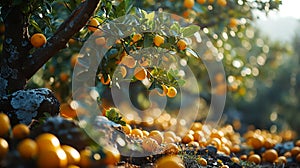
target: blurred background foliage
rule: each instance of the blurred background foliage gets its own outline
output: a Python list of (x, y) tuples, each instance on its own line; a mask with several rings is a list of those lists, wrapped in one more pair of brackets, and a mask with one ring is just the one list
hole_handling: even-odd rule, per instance
[[(222, 121), (224, 123), (233, 123), (234, 128), (244, 131), (251, 125), (260, 128), (269, 129), (273, 132), (279, 132), (283, 130), (290, 129), (300, 132), (298, 125), (300, 121), (299, 110), (299, 98), (300, 76), (298, 67), (300, 52), (299, 48), (300, 42), (299, 36), (295, 36), (292, 44), (272, 40), (260, 33), (257, 27), (252, 26), (256, 19), (255, 12), (262, 12), (267, 15), (270, 10), (278, 10), (281, 0), (182, 0), (178, 1), (172, 0), (147, 0), (143, 1), (119, 0), (112, 1), (108, 0), (102, 0), (98, 9), (93, 17), (102, 25), (109, 21), (129, 13), (135, 13), (137, 8), (149, 11), (162, 11), (177, 14), (193, 24), (199, 25), (202, 30), (210, 39), (214, 46), (218, 49), (217, 60), (222, 61), (227, 75), (218, 74), (211, 79), (219, 81), (226, 78), (226, 83), (221, 82), (212, 87), (206, 69), (201, 60), (194, 57), (189, 57), (187, 62), (193, 71), (198, 80), (198, 84), (201, 91), (199, 99), (203, 104), (197, 120), (204, 120), (208, 110), (211, 94), (227, 94), (226, 105)], [(69, 111), (73, 109), (68, 105), (72, 103), (71, 87), (72, 69), (76, 62), (80, 50), (83, 44), (93, 32), (85, 27), (71, 39), (65, 49), (62, 50), (45, 65), (29, 82), (28, 88), (45, 87), (52, 89), (62, 104), (62, 110)], [(30, 20), (30, 33), (43, 32), (48, 38), (70, 14), (82, 0), (63, 0), (53, 1), (47, 0), (45, 1), (32, 1), (32, 3), (39, 3)], [(158, 126), (163, 129), (166, 122), (175, 123), (171, 112), (177, 110), (179, 99), (168, 100), (167, 113), (162, 114), (160, 121), (146, 122), (146, 126)], [(99, 85), (104, 90), (101, 94), (103, 107), (110, 106), (109, 97), (109, 86)], [(145, 88), (139, 81), (133, 84), (134, 92), (142, 92)], [(138, 104), (148, 96), (135, 96)], [(4, 27), (1, 23), (1, 43), (3, 43)]]

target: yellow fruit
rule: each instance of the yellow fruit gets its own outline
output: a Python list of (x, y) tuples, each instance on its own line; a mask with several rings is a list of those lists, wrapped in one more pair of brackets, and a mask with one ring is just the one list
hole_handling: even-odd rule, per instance
[(142, 38), (142, 35), (140, 34), (135, 34), (132, 38), (132, 40), (134, 43), (138, 41)]
[(8, 134), (11, 127), (9, 118), (6, 114), (2, 113), (0, 113), (0, 129), (1, 127), (0, 132), (0, 136), (4, 136)]
[(240, 152), (240, 146), (237, 144), (236, 144), (232, 146), (231, 145), (230, 149), (232, 153), (236, 153)]
[(156, 140), (159, 145), (163, 142), (164, 138), (160, 131), (154, 130), (150, 132), (148, 136), (148, 137), (153, 139)]
[(59, 148), (57, 149), (51, 150), (39, 152), (37, 162), (38, 167), (43, 168), (59, 168), (66, 167), (68, 162), (66, 153), (65, 153), (63, 149)]
[(131, 135), (135, 137), (139, 137), (142, 138), (143, 137), (143, 133), (140, 129), (134, 128), (136, 129), (132, 129), (131, 134)]
[(153, 41), (155, 45), (155, 46), (159, 47), (160, 45), (164, 43), (164, 37), (160, 36), (161, 35), (156, 35), (153, 40)]
[(188, 134), (184, 136), (181, 141), (183, 142), (181, 143), (187, 144), (192, 141), (194, 140), (194, 138), (192, 134)]
[(6, 140), (2, 138), (0, 138), (0, 159), (4, 157), (7, 153), (9, 149), (9, 146)]
[(132, 129), (130, 125), (128, 124), (124, 125), (126, 126), (122, 126), (122, 130), (127, 134), (131, 134)]
[(299, 146), (300, 148), (300, 140), (298, 140), (295, 142), (295, 146)]
[(147, 75), (147, 71), (145, 69), (141, 67), (136, 67), (134, 71), (134, 75), (137, 80), (141, 80), (145, 79)]
[(176, 144), (172, 143), (168, 143), (168, 145), (167, 143), (163, 150), (163, 153), (169, 155), (177, 155), (179, 152), (179, 148)]
[(177, 95), (177, 91), (176, 88), (171, 86), (171, 87), (168, 88), (167, 96), (171, 98), (175, 97)]
[(189, 9), (193, 8), (195, 2), (193, 1), (195, 0), (184, 0), (183, 5), (185, 7)]
[(28, 126), (24, 124), (18, 124), (14, 126), (12, 131), (13, 135), (14, 138), (18, 139), (22, 139), (26, 137), (30, 134), (30, 130)]
[(196, 161), (202, 166), (207, 166), (207, 160), (201, 157)]
[(235, 163), (239, 164), (240, 162), (239, 158), (235, 157), (232, 157), (231, 160)]
[(207, 1), (205, 0), (198, 0), (196, 1), (200, 4), (203, 4)]
[(100, 37), (95, 39), (95, 43), (100, 46), (102, 46), (106, 44), (106, 39), (104, 37)]
[(120, 153), (117, 148), (115, 148), (111, 146), (106, 146), (103, 151), (104, 151), (105, 155), (105, 156), (104, 160), (103, 160), (106, 165), (116, 165), (120, 160)]
[(225, 0), (217, 0), (217, 4), (223, 7), (225, 7), (227, 5), (227, 1)]
[(149, 132), (145, 130), (143, 130), (142, 133), (143, 133), (143, 137), (145, 137), (149, 136)]
[(181, 158), (179, 156), (175, 155), (168, 155), (170, 156), (166, 156), (159, 159), (156, 163), (156, 168), (184, 168), (183, 162)]
[(64, 151), (66, 154), (68, 162), (68, 165), (73, 165), (71, 164), (77, 165), (80, 161), (80, 154), (77, 150), (70, 146), (66, 145), (62, 145), (61, 147)]
[(215, 129), (213, 129), (210, 135), (211, 138), (215, 138), (222, 139), (220, 138), (224, 137), (224, 133), (221, 131), (219, 131)]
[(248, 142), (250, 145), (251, 146), (255, 149), (261, 149), (259, 148), (263, 147), (264, 142), (264, 138), (260, 135), (256, 135), (252, 137), (248, 140)]
[(90, 20), (88, 25), (88, 29), (93, 32), (97, 30), (98, 29), (99, 23), (97, 19), (93, 18), (91, 19)]
[(256, 164), (260, 164), (261, 160), (260, 156), (256, 154), (253, 154), (249, 156), (248, 161), (251, 162), (252, 162)]
[(156, 140), (155, 140), (151, 138), (144, 138), (142, 144), (142, 146), (145, 151), (152, 152), (156, 151), (158, 149), (159, 145)]
[(39, 151), (45, 151), (52, 150), (52, 151), (57, 149), (60, 148), (60, 143), (58, 139), (55, 135), (48, 133), (44, 133), (40, 135), (36, 138), (36, 142), (38, 146)]
[(290, 151), (292, 156), (297, 156), (300, 152), (300, 147), (296, 146), (295, 147), (290, 150), (292, 151)]
[(162, 90), (163, 88), (162, 93), (158, 92), (158, 95), (162, 96), (166, 96), (168, 91), (168, 87), (166, 85), (162, 85), (161, 84)]
[(201, 131), (195, 131), (193, 135), (194, 139), (194, 141), (199, 141), (204, 137), (204, 133)]
[(17, 149), (21, 157), (25, 159), (31, 159), (36, 157), (38, 153), (38, 146), (36, 142), (33, 140), (28, 138), (23, 140), (18, 144), (18, 145)]
[(212, 4), (216, 1), (214, 0), (208, 0), (209, 5), (210, 4)]
[(185, 50), (187, 46), (187, 44), (184, 40), (180, 39), (177, 43), (177, 46), (179, 50)]
[(90, 150), (86, 149), (82, 150), (80, 152), (80, 161), (79, 163), (80, 167), (87, 168), (91, 166), (91, 158), (92, 152)]
[(33, 35), (30, 39), (31, 44), (35, 47), (38, 48), (44, 45), (44, 43), (45, 45), (47, 41), (45, 36), (44, 35), (40, 33), (37, 33)]

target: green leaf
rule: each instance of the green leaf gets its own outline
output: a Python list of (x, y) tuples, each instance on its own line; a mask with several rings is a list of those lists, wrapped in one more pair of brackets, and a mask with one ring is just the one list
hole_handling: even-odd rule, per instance
[(193, 35), (195, 35), (193, 34), (200, 30), (200, 27), (195, 25), (191, 25), (182, 29), (182, 33), (183, 37), (189, 37)]
[(178, 22), (176, 22), (170, 27), (170, 31), (171, 30), (178, 34), (180, 33), (180, 26)]
[(42, 31), (40, 27), (36, 21), (32, 19), (30, 21), (30, 25), (32, 25), (36, 30), (37, 31), (42, 33)]

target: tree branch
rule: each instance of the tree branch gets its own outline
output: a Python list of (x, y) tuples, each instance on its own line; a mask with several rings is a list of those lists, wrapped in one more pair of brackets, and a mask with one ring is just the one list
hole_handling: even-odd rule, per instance
[(65, 47), (68, 41), (75, 33), (79, 32), (82, 27), (86, 24), (90, 17), (98, 6), (99, 0), (86, 0), (77, 7), (77, 8), (70, 16), (58, 29), (55, 33), (42, 48), (37, 49), (23, 65), (22, 67), (24, 75), (27, 79), (31, 78), (45, 63), (61, 49)]

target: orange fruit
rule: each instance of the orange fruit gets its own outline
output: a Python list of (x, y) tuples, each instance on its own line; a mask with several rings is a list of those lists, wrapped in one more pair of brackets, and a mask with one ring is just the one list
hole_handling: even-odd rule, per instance
[(209, 139), (208, 143), (206, 144), (214, 146), (218, 149), (222, 148), (221, 147), (221, 143), (222, 143), (220, 139), (216, 138), (211, 138), (213, 139)]
[(148, 137), (153, 139), (156, 140), (159, 145), (163, 142), (164, 138), (161, 132), (157, 130), (154, 130), (150, 132), (148, 136)]
[(143, 130), (142, 133), (143, 133), (143, 137), (145, 137), (149, 136), (149, 132), (145, 130)]
[(230, 149), (232, 153), (236, 153), (240, 152), (240, 146), (237, 144), (236, 144), (232, 146), (231, 145)]
[(237, 27), (238, 23), (238, 20), (234, 18), (231, 18), (229, 22), (229, 27), (233, 28)]
[(0, 158), (3, 158), (7, 153), (9, 149), (9, 146), (6, 140), (2, 138), (0, 138)]
[(151, 138), (144, 138), (142, 144), (142, 146), (145, 151), (152, 152), (156, 151), (158, 149), (159, 145), (156, 140), (155, 140)]
[(17, 149), (19, 153), (22, 158), (27, 159), (35, 158), (37, 156), (38, 152), (38, 148), (37, 143), (33, 140), (28, 138), (23, 140), (18, 144)]
[(296, 157), (296, 161), (299, 162), (300, 162), (300, 155), (299, 153)]
[(67, 73), (63, 72), (61, 72), (59, 78), (60, 76), (60, 80), (63, 82), (67, 82), (69, 78), (69, 75)]
[(18, 124), (14, 126), (12, 131), (13, 135), (14, 138), (18, 139), (22, 139), (26, 137), (30, 134), (30, 130), (28, 126), (24, 124)]
[(168, 87), (166, 85), (162, 85), (161, 84), (162, 90), (163, 88), (162, 93), (158, 92), (158, 95), (162, 96), (166, 96), (168, 91)]
[(172, 131), (166, 131), (168, 132), (164, 132), (164, 139), (168, 138), (169, 137), (175, 140), (176, 138), (176, 134)]
[(231, 153), (230, 148), (225, 145), (221, 145), (223, 146), (220, 148), (220, 151), (227, 155), (231, 155), (229, 154)]
[(126, 126), (122, 126), (122, 130), (127, 134), (131, 134), (132, 129), (130, 125), (128, 124), (124, 125)]
[(0, 113), (0, 129), (1, 127), (0, 132), (0, 137), (3, 136), (7, 135), (8, 134), (11, 127), (9, 118), (6, 114), (2, 113)]
[(156, 168), (184, 168), (184, 165), (182, 160), (179, 156), (175, 155), (169, 155), (164, 157), (163, 157), (159, 159), (158, 160), (156, 163)]
[(227, 1), (225, 0), (217, 0), (217, 4), (223, 7), (225, 7), (227, 5)]
[(76, 54), (73, 54), (70, 60), (70, 63), (73, 68), (77, 63), (78, 61), (78, 59), (80, 55), (79, 53), (74, 53)]
[(80, 152), (80, 161), (79, 163), (80, 167), (87, 168), (91, 166), (91, 158), (92, 152), (90, 150), (86, 149), (82, 150)]
[(73, 165), (73, 164), (75, 165), (79, 164), (80, 160), (80, 153), (74, 148), (70, 146), (66, 145), (62, 145), (61, 147), (64, 151), (66, 154), (68, 162), (68, 165)]
[(194, 122), (191, 127), (191, 130), (195, 131), (199, 131), (202, 130), (202, 123), (198, 122)]
[(37, 160), (37, 166), (41, 168), (55, 168), (53, 167), (59, 168), (66, 167), (68, 162), (66, 153), (65, 153), (63, 149), (59, 148), (51, 150), (45, 151), (43, 151), (39, 152)]
[(261, 160), (261, 157), (257, 154), (253, 154), (249, 156), (248, 161), (251, 162), (255, 163), (256, 164), (260, 164)]
[(239, 164), (240, 161), (239, 158), (235, 157), (232, 157), (231, 160), (235, 163)]
[(96, 38), (95, 41), (96, 44), (102, 46), (106, 44), (106, 40), (105, 37), (98, 37), (100, 38)]
[(115, 148), (111, 146), (105, 146), (103, 152), (105, 153), (105, 157), (104, 160), (103, 160), (106, 165), (116, 165), (120, 160), (120, 153), (117, 148)]
[(240, 158), (240, 160), (246, 161), (248, 159), (247, 155), (241, 155)]
[(129, 68), (134, 68), (136, 66), (136, 62), (137, 62), (132, 56), (128, 55), (124, 56), (123, 56), (120, 63), (128, 67)]
[(172, 143), (167, 143), (163, 150), (164, 152), (162, 153), (169, 155), (173, 154), (171, 155), (177, 155), (179, 152), (179, 148), (176, 144)]
[[(107, 75), (107, 78), (105, 79), (105, 77), (103, 75), (101, 76), (100, 80), (103, 85), (109, 85), (111, 81), (111, 79), (109, 74)], [(106, 81), (105, 81), (106, 80)]]
[(250, 145), (251, 146), (255, 149), (261, 149), (259, 148), (263, 147), (264, 142), (264, 138), (260, 135), (256, 135), (252, 137), (248, 140), (248, 141)]
[(134, 75), (137, 80), (141, 80), (145, 79), (147, 75), (147, 71), (145, 69), (141, 67), (136, 67), (134, 71)]
[(76, 110), (75, 110), (67, 103), (62, 103), (60, 106), (60, 114), (62, 117), (69, 118), (73, 118), (77, 116)]
[(214, 0), (208, 0), (209, 5), (210, 4), (212, 4), (216, 1)]
[(92, 31), (93, 32), (97, 30), (98, 30), (99, 22), (97, 19), (94, 18), (90, 19), (90, 20), (88, 24), (88, 30)]
[(38, 48), (44, 45), (44, 43), (45, 45), (47, 41), (45, 36), (41, 33), (38, 33), (34, 34), (32, 37), (31, 35), (30, 41), (33, 46), (37, 48)]
[(219, 131), (215, 129), (213, 129), (210, 135), (211, 138), (215, 138), (222, 139), (220, 138), (224, 137), (224, 133), (221, 131)]
[(185, 50), (187, 46), (187, 43), (182, 39), (181, 39), (177, 42), (177, 46), (179, 50)]
[(134, 129), (132, 129), (131, 134), (131, 135), (135, 137), (139, 137), (142, 138), (143, 137), (143, 133), (140, 129), (136, 128)]
[(48, 133), (44, 133), (40, 135), (36, 138), (36, 142), (38, 146), (40, 152), (41, 151), (55, 150), (59, 148), (60, 148), (60, 143), (58, 139), (55, 135)]
[(200, 4), (203, 4), (207, 1), (205, 0), (198, 0), (196, 1)]
[(142, 38), (142, 35), (140, 34), (135, 34), (134, 36), (133, 34), (132, 40), (134, 43), (138, 41)]
[(273, 149), (268, 149), (270, 150), (265, 151), (262, 156), (265, 161), (273, 163), (274, 161), (278, 159), (278, 155), (277, 151)]
[(199, 141), (204, 137), (204, 133), (201, 131), (195, 131), (193, 135), (194, 139), (194, 141)]
[(195, 1), (193, 0), (184, 0), (183, 5), (185, 7), (189, 9), (193, 8)]
[(181, 141), (183, 142), (181, 143), (187, 144), (192, 141), (194, 140), (194, 138), (192, 134), (188, 134), (184, 136)]
[(298, 140), (295, 142), (295, 146), (299, 146), (300, 148), (300, 140)]
[(168, 88), (167, 96), (171, 98), (175, 97), (177, 95), (177, 91), (176, 88), (171, 86), (171, 87)]
[(161, 35), (156, 35), (153, 40), (153, 41), (155, 45), (155, 46), (159, 47), (160, 45), (164, 43), (164, 37), (160, 36)]
[(202, 166), (207, 166), (207, 160), (201, 157), (199, 158), (198, 158), (197, 162)]

